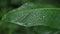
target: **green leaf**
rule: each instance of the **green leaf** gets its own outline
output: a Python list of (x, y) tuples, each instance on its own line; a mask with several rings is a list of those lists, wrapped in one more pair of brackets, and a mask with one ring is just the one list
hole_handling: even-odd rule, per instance
[(47, 4), (49, 8), (50, 5), (54, 5), (53, 8), (54, 6), (60, 8), (60, 0), (36, 0), (38, 1), (34, 0), (29, 0), (32, 2), (39, 5), (44, 4), (42, 5), (43, 7), (46, 6), (47, 8)]
[(56, 6), (49, 4), (44, 4), (40, 3), (42, 4), (39, 3), (39, 4), (31, 2), (27, 2), (23, 4), (23, 5), (18, 8), (12, 11), (18, 10), (21, 11), (22, 10), (26, 10), (39, 8), (58, 8)]
[(33, 28), (32, 26), (30, 30), (34, 32), (36, 34), (60, 34), (60, 30), (59, 29), (55, 29), (43, 26), (34, 26)]
[[(56, 8), (56, 7), (60, 7), (58, 5), (56, 5), (56, 3), (54, 3), (52, 4), (52, 2), (50, 2), (49, 0), (47, 1), (45, 0), (44, 2), (43, 0), (38, 0), (36, 1), (36, 0), (33, 1), (27, 2), (24, 4), (20, 8), (13, 10), (4, 15), (2, 19), (1, 30), (5, 30), (6, 31), (8, 29), (8, 34), (60, 34), (60, 14), (59, 13), (60, 13), (60, 8)], [(19, 0), (16, 1), (15, 0), (12, 0), (12, 2), (14, 4), (14, 3), (20, 4), (26, 1), (25, 1), (22, 2), (22, 0), (19, 1)], [(5, 13), (4, 11), (3, 13)], [(16, 26), (15, 24), (17, 24)], [(4, 34), (6, 34), (5, 32)], [(20, 25), (18, 26), (18, 25)], [(23, 26), (21, 27), (21, 26)], [(55, 28), (57, 28), (55, 29)], [(18, 30), (16, 31), (16, 30)], [(38, 2), (39, 1), (39, 2)], [(42, 1), (42, 2), (41, 1)], [(48, 1), (49, 1), (49, 2)], [(21, 2), (21, 3), (20, 2)], [(11, 23), (11, 24), (10, 24)]]
[(42, 8), (57, 8), (57, 7), (51, 4), (41, 3), (37, 4), (39, 3), (27, 2), (26, 3), (19, 7), (17, 10), (26, 10), (27, 8), (27, 10), (31, 9)]
[(57, 28), (60, 29), (60, 9), (58, 8), (41, 8), (37, 9), (33, 9), (29, 10), (21, 11), (18, 10), (9, 12), (8, 14), (3, 17), (6, 17), (2, 19), (6, 22), (16, 23), (14, 24), (16, 24), (28, 27), (41, 25), (48, 26), (53, 28)]
[(33, 4), (35, 3), (28, 2), (24, 4), (18, 8), (16, 9), (19, 10), (27, 10), (31, 9), (40, 8), (40, 6)]
[[(2, 21), (0, 21), (0, 31), (1, 31), (1, 34), (60, 34), (60, 14), (59, 14), (60, 13), (60, 8), (59, 8), (60, 7), (59, 2), (57, 2), (58, 0), (38, 0), (36, 1), (36, 0), (9, 0), (7, 1), (7, 0), (0, 0), (0, 4), (1, 4), (0, 8), (1, 8), (0, 13), (1, 15), (0, 16), (3, 16), (3, 17), (1, 17), (2, 18)], [(16, 9), (11, 11), (9, 11), (10, 9), (16, 8), (15, 5), (20, 5), (18, 6), (19, 8)], [(22, 5), (22, 4), (24, 4)], [(16, 24), (18, 24), (16, 25)], [(26, 2), (26, 3), (25, 2)], [(20, 6), (20, 7), (19, 6)], [(58, 8), (57, 7), (58, 7)], [(4, 14), (5, 14), (5, 15)], [(3, 15), (4, 15), (4, 16)], [(18, 25), (19, 25), (19, 26)], [(56, 28), (56, 29), (55, 29)], [(2, 33), (3, 32), (3, 33)]]

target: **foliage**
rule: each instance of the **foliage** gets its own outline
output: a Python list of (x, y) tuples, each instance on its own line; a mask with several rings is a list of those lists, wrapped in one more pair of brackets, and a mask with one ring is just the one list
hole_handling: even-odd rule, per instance
[(0, 34), (60, 34), (60, 0), (0, 0)]

